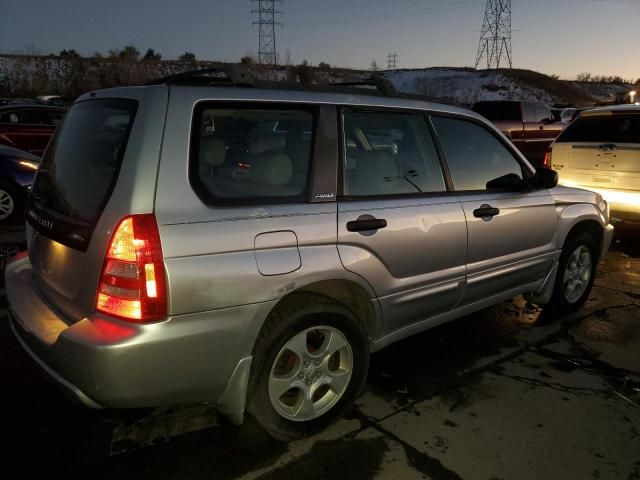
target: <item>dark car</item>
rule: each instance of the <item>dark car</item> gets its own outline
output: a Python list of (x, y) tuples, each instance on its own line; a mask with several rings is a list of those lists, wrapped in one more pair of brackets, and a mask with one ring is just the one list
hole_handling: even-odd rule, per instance
[(542, 167), (546, 151), (553, 140), (559, 135), (567, 124), (556, 122), (550, 109), (542, 103), (521, 101), (484, 101), (474, 104), (473, 110), (482, 115), (496, 125), (502, 132), (506, 134), (535, 167)]
[(0, 145), (6, 145), (20, 149), (36, 155), (42, 155), (57, 126), (65, 115), (66, 109), (57, 107), (41, 105), (9, 105), (0, 107)]
[(11, 147), (0, 145), (0, 228), (13, 227), (22, 227), (24, 223), (24, 212), (26, 201), (39, 165), (40, 159), (36, 156), (24, 151)]

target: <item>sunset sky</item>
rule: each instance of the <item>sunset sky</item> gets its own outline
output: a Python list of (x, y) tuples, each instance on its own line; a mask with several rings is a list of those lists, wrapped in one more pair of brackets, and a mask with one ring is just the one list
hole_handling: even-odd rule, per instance
[[(34, 47), (44, 53), (56, 53), (63, 49), (75, 49), (85, 55), (133, 44), (144, 52), (149, 46), (160, 52), (165, 59), (175, 58), (185, 51), (192, 51), (201, 59), (236, 61), (247, 52), (258, 53), (258, 29), (252, 25), (251, 0), (57, 0), (51, 3), (40, 0), (3, 1), (3, 13), (0, 17), (0, 53), (24, 52)], [(288, 48), (295, 63), (306, 59), (315, 64), (324, 61), (336, 66), (367, 68), (373, 58), (383, 68), (386, 64), (386, 54), (392, 50), (398, 53), (399, 68), (412, 68), (434, 66), (473, 66), (485, 5), (483, 0), (285, 0), (278, 8), (283, 11), (283, 27), (277, 30), (278, 51), (282, 56)], [(531, 69), (572, 79), (580, 72), (620, 76), (631, 79), (640, 77), (638, 50), (640, 43), (640, 0), (513, 0), (513, 47), (514, 67)]]

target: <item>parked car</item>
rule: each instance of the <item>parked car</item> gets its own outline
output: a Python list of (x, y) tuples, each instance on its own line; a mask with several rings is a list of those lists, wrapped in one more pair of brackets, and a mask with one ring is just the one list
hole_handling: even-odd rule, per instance
[(516, 146), (535, 167), (542, 167), (545, 154), (550, 144), (564, 128), (565, 124), (555, 121), (553, 115), (548, 107), (542, 103), (518, 101), (484, 101), (474, 104), (473, 110), (491, 121), (504, 133), (509, 137)]
[(598, 108), (583, 112), (555, 141), (548, 156), (547, 163), (559, 172), (561, 184), (585, 188), (598, 192), (609, 202), (612, 214), (616, 218), (630, 222), (640, 223), (640, 106), (623, 105)]
[(595, 192), (556, 187), (557, 175), (549, 169), (535, 170), (493, 125), (469, 110), (358, 88), (266, 87), (245, 75), (204, 72), (178, 75), (149, 86), (98, 91), (80, 97), (70, 109), (42, 161), (27, 208), (29, 253), (6, 266), (6, 286), (12, 329), (23, 346), (61, 386), (86, 405), (118, 408), (147, 407), (180, 402), (215, 402), (220, 412), (240, 424), (247, 409), (274, 438), (289, 439), (316, 432), (344, 413), (358, 397), (366, 380), (370, 353), (419, 332), (518, 295), (562, 312), (578, 311), (589, 295), (599, 259), (608, 249), (612, 235), (606, 204)]
[(66, 107), (66, 102), (61, 96), (57, 95), (44, 95), (36, 97), (36, 101), (41, 104), (47, 105), (51, 105), (59, 107)]
[(0, 144), (15, 147), (36, 155), (41, 156), (57, 126), (65, 115), (65, 109), (56, 106), (32, 105), (11, 105), (0, 107)]
[(40, 161), (38, 157), (18, 149), (0, 145), (0, 230), (6, 227), (18, 225), (23, 226), (25, 221), (24, 213), (28, 194), (32, 186), (36, 171)]

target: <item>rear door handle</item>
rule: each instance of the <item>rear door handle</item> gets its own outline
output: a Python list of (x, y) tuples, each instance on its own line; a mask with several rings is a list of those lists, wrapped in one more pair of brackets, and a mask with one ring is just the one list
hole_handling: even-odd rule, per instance
[(351, 232), (358, 232), (373, 231), (385, 228), (387, 227), (387, 221), (384, 219), (374, 219), (360, 219), (353, 221), (347, 222), (347, 230)]
[(500, 214), (500, 209), (492, 207), (489, 205), (482, 205), (481, 207), (473, 211), (474, 217), (479, 218), (488, 218), (496, 216)]

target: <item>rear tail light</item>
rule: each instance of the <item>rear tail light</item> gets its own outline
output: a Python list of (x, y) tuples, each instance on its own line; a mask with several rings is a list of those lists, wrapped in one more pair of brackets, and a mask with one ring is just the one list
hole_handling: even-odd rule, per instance
[(157, 223), (153, 214), (127, 216), (120, 221), (110, 241), (102, 270), (96, 305), (98, 311), (123, 319), (136, 322), (146, 322), (164, 319), (167, 315), (167, 298), (165, 272), (162, 251)]
[(544, 158), (543, 164), (544, 168), (551, 169), (552, 167), (552, 150), (550, 149), (546, 151)]

